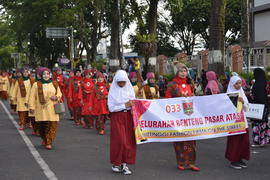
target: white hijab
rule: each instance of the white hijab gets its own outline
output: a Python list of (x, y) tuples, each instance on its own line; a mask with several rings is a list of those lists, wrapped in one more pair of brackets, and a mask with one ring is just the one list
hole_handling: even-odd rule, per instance
[[(109, 91), (108, 100), (108, 104), (118, 106), (127, 103), (128, 101), (136, 99), (135, 98), (135, 93), (131, 83), (125, 70), (118, 70), (115, 75), (111, 86)], [(126, 82), (125, 86), (121, 88), (121, 87), (118, 86), (117, 82), (121, 82), (119, 81), (124, 81)]]
[(249, 103), (247, 98), (245, 94), (243, 89), (242, 88), (241, 86), (240, 90), (235, 89), (234, 85), (238, 82), (237, 81), (241, 80), (241, 79), (240, 77), (236, 75), (237, 76), (232, 76), (230, 79), (230, 81), (227, 89), (227, 93), (238, 92), (239, 92), (241, 97), (243, 98), (244, 102), (245, 105), (249, 105), (247, 104)]

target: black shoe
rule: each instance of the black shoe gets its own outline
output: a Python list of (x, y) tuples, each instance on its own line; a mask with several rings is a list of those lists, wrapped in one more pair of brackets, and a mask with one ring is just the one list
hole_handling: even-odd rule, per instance
[(240, 166), (238, 162), (231, 162), (231, 165), (230, 166), (235, 169), (238, 169), (239, 170), (243, 168)]
[(239, 166), (241, 166), (243, 168), (247, 168), (248, 166), (245, 162), (241, 160), (242, 161), (238, 162)]

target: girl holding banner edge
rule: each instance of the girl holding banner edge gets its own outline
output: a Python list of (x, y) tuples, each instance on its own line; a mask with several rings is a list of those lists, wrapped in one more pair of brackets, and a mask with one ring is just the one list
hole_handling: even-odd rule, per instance
[(135, 99), (135, 94), (132, 86), (129, 80), (126, 72), (122, 70), (118, 70), (116, 74), (111, 85), (108, 97), (108, 109), (109, 107), (111, 121), (110, 126), (110, 159), (112, 166), (113, 172), (122, 173), (126, 175), (130, 175), (132, 173), (127, 166), (127, 164), (135, 164), (136, 156), (136, 145), (133, 120), (131, 112), (131, 107), (134, 103), (131, 101)]
[[(225, 156), (231, 163), (231, 167), (235, 169), (238, 169), (247, 168), (247, 164), (243, 161), (243, 159), (248, 160), (250, 159), (250, 147), (249, 138), (248, 123), (246, 118), (244, 114), (244, 117), (246, 125), (246, 133), (244, 134), (235, 135), (231, 136), (228, 136), (227, 140), (227, 144)], [(241, 112), (242, 110), (246, 111), (248, 107), (248, 100), (241, 86), (242, 85), (242, 81), (240, 77), (238, 76), (232, 76), (229, 83), (227, 91), (227, 93), (233, 93), (238, 92), (239, 94), (237, 106), (237, 107)]]
[[(188, 76), (188, 68), (184, 65), (182, 65), (177, 72), (175, 77), (172, 82), (169, 83), (167, 90), (165, 94), (165, 98), (183, 97), (187, 97), (194, 96), (194, 88), (193, 84), (191, 80)], [(194, 171), (200, 171), (200, 168), (199, 168), (195, 166), (196, 156), (196, 141), (185, 141), (183, 142), (174, 142), (174, 147), (176, 155), (177, 164), (177, 168), (182, 171), (186, 169), (186, 168), (190, 169)]]

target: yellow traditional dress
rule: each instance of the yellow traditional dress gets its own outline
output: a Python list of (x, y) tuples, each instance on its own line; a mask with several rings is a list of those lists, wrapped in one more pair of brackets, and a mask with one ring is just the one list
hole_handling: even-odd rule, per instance
[(16, 81), (16, 80), (17, 79), (13, 78), (11, 83), (9, 85), (8, 96), (10, 101), (11, 107), (12, 110), (16, 111), (16, 107), (17, 101), (13, 99), (12, 98), (12, 94), (13, 94)]
[(8, 99), (9, 83), (8, 77), (6, 76), (0, 76), (0, 89), (1, 99), (6, 100)]
[(147, 99), (159, 99), (160, 95), (159, 94), (159, 88), (156, 84), (154, 87), (150, 86), (147, 84), (143, 86), (143, 97), (145, 97)]
[(30, 96), (29, 97), (29, 108), (30, 110), (34, 110), (35, 120), (38, 124), (39, 130), (40, 135), (43, 141), (42, 144), (46, 145), (47, 146), (52, 144), (56, 136), (56, 132), (58, 124), (59, 119), (59, 115), (55, 113), (54, 106), (57, 102), (57, 101), (52, 101), (50, 98), (54, 96), (57, 96), (59, 102), (60, 98), (61, 100), (62, 95), (61, 91), (59, 87), (55, 87), (53, 83), (49, 82), (50, 83), (43, 83), (42, 86), (43, 93), (45, 101), (45, 105), (40, 103), (38, 88), (38, 83), (34, 83), (32, 87)]
[[(28, 115), (28, 117), (31, 123), (32, 127), (32, 135), (38, 134), (38, 126), (35, 120), (35, 114), (30, 112), (29, 110)], [(29, 102), (30, 96), (33, 90), (31, 89), (33, 89), (33, 85), (36, 83), (34, 79), (32, 79), (30, 80), (31, 86), (30, 93), (28, 93), (26, 100), (26, 101), (28, 105), (29, 108)]]
[(29, 109), (35, 110), (35, 115), (36, 121), (59, 121), (59, 115), (55, 113), (54, 108), (54, 104), (58, 103), (56, 102), (58, 101), (53, 101), (49, 99), (53, 96), (57, 96), (59, 99), (63, 96), (59, 87), (55, 88), (52, 82), (51, 83), (45, 84), (43, 84), (43, 91), (46, 102), (44, 105), (39, 102), (38, 93), (38, 88), (37, 83), (34, 83), (33, 88), (32, 86), (31, 93), (29, 99)]
[(139, 99), (145, 99), (145, 94), (143, 92), (143, 87), (142, 87), (138, 84), (132, 86), (134, 90), (136, 98)]
[[(14, 88), (14, 89), (12, 93), (11, 98), (12, 101), (16, 101), (17, 103), (16, 111), (18, 112), (19, 118), (19, 125), (22, 126), (27, 125), (26, 124), (28, 119), (28, 112), (29, 110), (27, 106), (27, 97), (30, 92), (31, 85), (29, 79), (25, 80), (24, 80), (21, 78), (19, 78), (16, 82)], [(21, 80), (22, 84), (20, 86), (19, 83)], [(24, 86), (24, 88), (21, 87)], [(22, 128), (24, 127), (20, 127)]]

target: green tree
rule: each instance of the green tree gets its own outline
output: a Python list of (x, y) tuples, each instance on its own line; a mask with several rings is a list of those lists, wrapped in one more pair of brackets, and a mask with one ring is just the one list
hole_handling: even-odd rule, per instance
[(1, 18), (0, 21), (0, 69), (2, 70), (6, 70), (11, 68), (14, 67), (14, 61), (11, 60), (11, 53), (15, 52), (16, 48), (15, 43), (15, 35), (8, 27), (8, 23), (6, 20), (6, 19)]
[[(170, 22), (172, 34), (174, 36), (182, 50), (184, 50), (188, 55), (192, 55), (197, 40), (202, 37), (205, 36), (204, 33), (207, 33), (207, 29), (209, 28), (209, 14), (211, 5), (209, 0), (182, 0), (182, 7), (180, 10), (171, 4), (169, 4), (170, 10), (171, 21), (167, 21)], [(175, 2), (170, 2), (173, 3)]]

